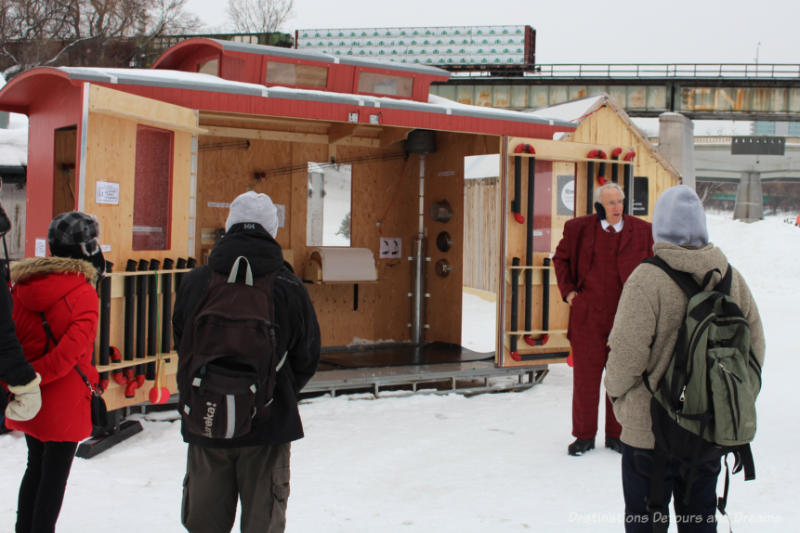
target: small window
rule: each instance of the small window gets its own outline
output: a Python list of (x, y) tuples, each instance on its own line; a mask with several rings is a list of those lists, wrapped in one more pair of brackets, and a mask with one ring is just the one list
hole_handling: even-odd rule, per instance
[(173, 132), (151, 127), (139, 125), (137, 130), (135, 174), (134, 181), (133, 230), (132, 250), (164, 250), (170, 247), (170, 219), (173, 146)]
[(209, 75), (219, 76), (219, 59), (215, 58), (204, 62), (198, 65), (198, 73), (211, 74)]
[(327, 87), (327, 81), (328, 69), (324, 67), (309, 65), (302, 65), (287, 63), (270, 61), (267, 65), (267, 71), (266, 82), (272, 84), (314, 87)]
[(365, 93), (387, 95), (405, 97), (412, 97), (413, 78), (400, 76), (395, 76), (370, 72), (363, 72), (359, 74), (358, 89), (358, 93)]
[(342, 246), (346, 247), (351, 245), (351, 183), (352, 167), (348, 164), (340, 164), (318, 163), (308, 162), (308, 169), (307, 246)]

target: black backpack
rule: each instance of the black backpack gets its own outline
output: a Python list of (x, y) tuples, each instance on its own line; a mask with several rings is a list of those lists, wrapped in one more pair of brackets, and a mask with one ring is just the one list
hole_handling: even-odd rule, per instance
[[(275, 386), (276, 374), (286, 359), (278, 361), (276, 353), (276, 330), (272, 290), (277, 271), (255, 279), (247, 259), (241, 255), (235, 260), (228, 277), (214, 271), (207, 292), (201, 300), (194, 318), (181, 340), (177, 376), (179, 395), (179, 408), (186, 432), (211, 439), (233, 439), (247, 435), (252, 429), (254, 419), (268, 416)], [(245, 280), (238, 281), (241, 274)]]
[[(754, 465), (749, 443), (754, 437), (756, 426), (755, 400), (761, 386), (761, 368), (751, 347), (749, 325), (738, 305), (730, 297), (732, 275), (730, 266), (716, 287), (705, 291), (716, 269), (706, 274), (701, 287), (689, 273), (674, 270), (658, 256), (643, 260), (662, 269), (681, 288), (688, 298), (687, 308), (669, 364), (655, 389), (651, 389), (647, 374), (643, 375), (644, 384), (652, 394), (651, 407), (652, 427), (655, 438), (654, 462), (648, 501), (652, 510), (666, 503), (663, 484), (667, 461), (677, 461), (687, 478), (687, 498), (699, 464), (733, 454), (735, 458), (734, 473), (744, 469), (746, 481), (755, 478)], [(726, 460), (726, 474), (723, 497), (718, 498), (717, 507), (725, 515), (729, 476)]]

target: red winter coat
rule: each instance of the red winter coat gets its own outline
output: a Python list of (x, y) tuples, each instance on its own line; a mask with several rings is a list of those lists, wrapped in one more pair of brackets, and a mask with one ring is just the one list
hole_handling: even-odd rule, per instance
[[(592, 266), (596, 232), (601, 225), (597, 215), (586, 215), (569, 220), (565, 225), (562, 238), (553, 257), (553, 262), (560, 292), (564, 300), (573, 289), (580, 293)], [(622, 285), (642, 260), (653, 255), (652, 224), (632, 216), (625, 215), (623, 228), (620, 237), (616, 267)], [(570, 330), (573, 325), (570, 319)], [(568, 331), (568, 338), (572, 337)]]
[[(42, 406), (36, 417), (26, 422), (5, 420), (9, 428), (19, 430), (42, 441), (78, 442), (91, 434), (90, 404), (90, 392), (75, 368), (76, 363), (92, 383), (97, 383), (98, 375), (92, 363), (92, 353), (98, 322), (98, 297), (94, 287), (96, 272), (93, 266), (86, 261), (67, 258), (50, 257), (25, 259), (11, 265), (13, 308), (13, 318), (16, 324), (16, 333), (27, 359), (41, 376)], [(48, 342), (41, 315), (43, 311), (58, 344), (49, 343), (48, 353), (43, 353)]]

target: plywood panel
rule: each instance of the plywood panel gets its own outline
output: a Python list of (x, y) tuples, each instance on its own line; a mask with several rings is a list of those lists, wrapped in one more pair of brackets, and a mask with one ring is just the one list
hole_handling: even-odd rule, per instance
[[(196, 248), (194, 254), (204, 264), (208, 253), (213, 245), (203, 234), (217, 230), (222, 231), (229, 212), (228, 206), (236, 196), (249, 190), (269, 194), (275, 204), (285, 208), (284, 226), (278, 228), (277, 241), (283, 248), (292, 249), (292, 180), (295, 173), (302, 175), (305, 181), (306, 171), (301, 165), (293, 166), (293, 155), (296, 150), (308, 150), (307, 145), (284, 142), (250, 140), (250, 144), (231, 142), (231, 138), (202, 136), (199, 140), (197, 202)], [(312, 150), (308, 155), (315, 155)], [(317, 150), (321, 155), (323, 150)]]
[[(87, 136), (87, 147), (84, 210), (97, 216), (100, 223), (101, 231), (100, 242), (111, 248), (105, 252), (107, 259), (119, 266), (129, 259), (159, 259), (187, 255), (188, 209), (187, 197), (189, 188), (191, 157), (191, 134), (175, 131), (173, 141), (172, 194), (171, 209), (171, 246), (168, 250), (132, 251), (133, 208), (137, 122), (101, 114), (90, 114)], [(118, 204), (97, 203), (95, 194), (97, 181), (116, 182), (120, 188)]]
[[(415, 206), (418, 187), (418, 168), (412, 155), (406, 160), (396, 148), (373, 150), (365, 148), (339, 146), (337, 150), (337, 161), (352, 163), (351, 246), (370, 249), (375, 257), (378, 282), (374, 284), (359, 284), (356, 310), (353, 285), (309, 285), (309, 290), (317, 310), (323, 332), (323, 346), (342, 346), (353, 342), (406, 341), (410, 339), (411, 302), (408, 295), (411, 285), (411, 265), (407, 258), (411, 254), (417, 210)], [(379, 259), (379, 240), (381, 236), (402, 238), (402, 253), (399, 259)], [(297, 198), (303, 209), (297, 240), (305, 241), (306, 177), (298, 188)]]
[[(520, 269), (517, 284), (517, 324), (512, 324), (512, 261), (516, 256), (522, 266), (526, 266), (527, 246), (527, 220), (532, 215), (528, 211), (528, 167), (533, 158), (512, 156), (508, 158), (507, 186), (509, 191), (504, 214), (507, 218), (506, 270), (503, 274), (504, 289), (504, 332), (520, 332), (535, 331), (530, 336), (535, 339), (541, 338), (545, 330), (550, 337), (546, 344), (541, 346), (530, 346), (523, 339), (523, 334), (517, 335), (516, 351), (522, 355), (543, 354), (563, 351), (566, 343), (564, 333), (556, 333), (566, 329), (567, 318), (558, 291), (553, 269), (549, 266), (549, 282), (547, 286), (543, 285), (544, 258), (550, 258), (555, 207), (554, 201), (556, 172), (564, 167), (556, 163), (536, 160), (536, 191), (534, 207), (534, 236), (538, 233), (542, 234), (538, 239), (534, 237), (534, 249), (532, 264), (536, 269)], [(515, 168), (518, 164), (520, 169), (520, 213), (524, 219), (523, 223), (517, 222), (511, 214), (514, 191)], [(530, 364), (530, 362), (516, 362), (509, 355), (511, 335), (504, 333), (502, 365), (507, 366)], [(543, 328), (543, 296), (545, 289), (548, 293), (548, 329)], [(525, 286), (526, 271), (531, 272), (531, 302), (528, 308)], [(527, 308), (530, 314), (530, 329), (526, 328), (525, 318)]]

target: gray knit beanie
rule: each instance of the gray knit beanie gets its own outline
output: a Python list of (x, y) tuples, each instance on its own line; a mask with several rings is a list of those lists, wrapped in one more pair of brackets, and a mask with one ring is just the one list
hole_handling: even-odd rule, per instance
[(708, 234), (704, 209), (700, 200), (694, 190), (685, 185), (678, 185), (668, 189), (661, 194), (656, 203), (653, 214), (652, 225), (653, 238), (655, 242), (666, 242), (682, 246), (695, 246), (700, 247), (708, 244)]
[(248, 191), (236, 197), (230, 205), (229, 215), (226, 221), (225, 227), (226, 233), (234, 224), (243, 223), (253, 223), (258, 224), (274, 238), (277, 236), (278, 222), (277, 209), (269, 196), (265, 194), (252, 191)]

